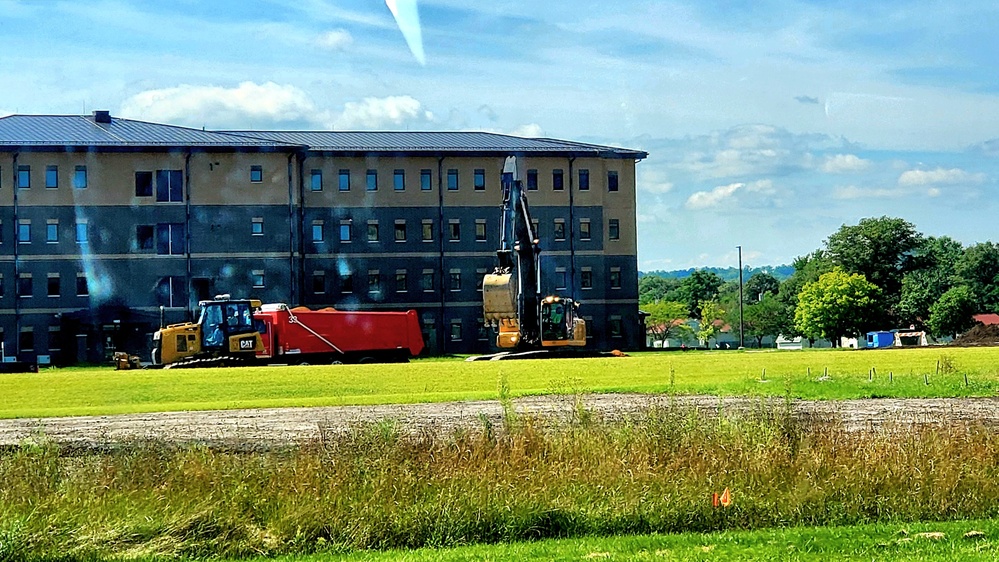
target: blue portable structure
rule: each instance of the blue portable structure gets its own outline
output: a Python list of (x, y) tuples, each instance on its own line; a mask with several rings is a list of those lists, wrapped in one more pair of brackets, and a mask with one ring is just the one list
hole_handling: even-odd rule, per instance
[(867, 348), (878, 348), (893, 347), (895, 340), (895, 333), (888, 331), (873, 331), (867, 333)]

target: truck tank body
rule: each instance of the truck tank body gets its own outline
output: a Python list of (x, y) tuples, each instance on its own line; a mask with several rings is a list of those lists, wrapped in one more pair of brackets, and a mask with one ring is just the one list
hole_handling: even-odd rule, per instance
[(401, 312), (341, 311), (330, 308), (312, 310), (305, 307), (290, 308), (285, 305), (265, 305), (254, 315), (254, 319), (263, 323), (264, 351), (257, 354), (259, 358), (278, 362), (282, 359), (305, 362), (310, 358), (323, 357), (334, 360), (341, 357), (346, 360), (368, 357), (374, 360), (389, 356), (400, 358), (419, 355), (425, 347), (416, 310)]

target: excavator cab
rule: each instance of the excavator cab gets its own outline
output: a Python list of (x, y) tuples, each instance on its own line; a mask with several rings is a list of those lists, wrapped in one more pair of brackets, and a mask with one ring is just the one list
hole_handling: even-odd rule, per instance
[(578, 304), (571, 299), (557, 296), (548, 296), (543, 299), (540, 307), (541, 331), (541, 347), (576, 346), (581, 346), (585, 345), (586, 334), (585, 321), (575, 315)]
[(215, 358), (224, 359), (252, 359), (257, 351), (263, 351), (263, 343), (253, 319), (253, 311), (261, 306), (260, 300), (231, 300), (228, 295), (219, 295), (213, 300), (199, 302), (200, 314), (197, 322), (168, 325), (153, 334), (152, 364), (170, 366), (190, 360)]

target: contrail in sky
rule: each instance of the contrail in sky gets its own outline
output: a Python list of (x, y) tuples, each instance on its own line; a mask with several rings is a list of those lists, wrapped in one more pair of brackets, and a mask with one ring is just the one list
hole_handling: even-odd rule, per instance
[(425, 58), (422, 40), (421, 28), (417, 4), (417, 0), (385, 0), (385, 3), (392, 13), (413, 55), (421, 65), (425, 65)]

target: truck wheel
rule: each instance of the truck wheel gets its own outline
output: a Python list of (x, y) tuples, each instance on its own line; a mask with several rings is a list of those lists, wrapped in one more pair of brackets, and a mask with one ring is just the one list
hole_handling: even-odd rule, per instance
[(376, 362), (375, 358), (368, 356), (364, 356), (366, 357), (361, 357), (358, 361), (359, 364), (363, 364), (374, 363)]
[(344, 364), (343, 361), (339, 360), (332, 360), (330, 363), (330, 365), (340, 365)]

